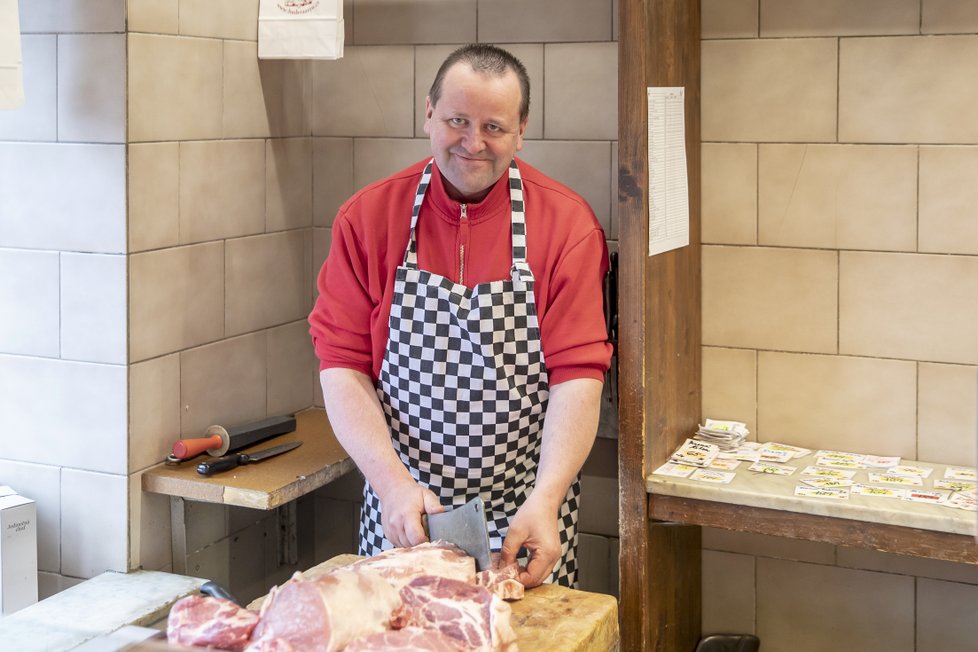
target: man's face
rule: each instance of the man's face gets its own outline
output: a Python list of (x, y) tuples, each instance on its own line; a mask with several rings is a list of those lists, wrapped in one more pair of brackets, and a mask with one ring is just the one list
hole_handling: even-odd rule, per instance
[(436, 107), (432, 105), (430, 97), (426, 100), (426, 117), (424, 129), (430, 138), (433, 155), (446, 182), (448, 194), (457, 201), (465, 203), (481, 201), (495, 182), (505, 173), (516, 152), (521, 149), (526, 122), (521, 122), (519, 116), (521, 93), (518, 79), (515, 73), (509, 70), (501, 77), (474, 72), (467, 63), (459, 62), (448, 70), (443, 80), (441, 94)]

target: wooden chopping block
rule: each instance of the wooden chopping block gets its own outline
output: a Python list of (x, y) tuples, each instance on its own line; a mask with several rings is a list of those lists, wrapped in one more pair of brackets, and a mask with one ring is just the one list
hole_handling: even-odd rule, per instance
[[(576, 590), (554, 585), (542, 585), (526, 591), (523, 599), (509, 603), (512, 609), (512, 625), (517, 637), (517, 644), (521, 652), (600, 652), (619, 649), (619, 634), (617, 600), (612, 596)], [(338, 567), (347, 565), (363, 558), (351, 553), (334, 557), (302, 573), (306, 578), (313, 578)], [(249, 609), (258, 610), (264, 600), (262, 596), (248, 605)]]

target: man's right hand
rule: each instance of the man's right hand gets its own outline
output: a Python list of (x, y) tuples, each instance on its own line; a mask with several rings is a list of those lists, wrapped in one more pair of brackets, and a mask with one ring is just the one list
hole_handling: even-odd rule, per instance
[(398, 547), (414, 546), (429, 540), (422, 524), (422, 515), (444, 512), (444, 508), (440, 503), (435, 493), (413, 481), (402, 482), (391, 487), (380, 497), (382, 516), (382, 526), (386, 538)]

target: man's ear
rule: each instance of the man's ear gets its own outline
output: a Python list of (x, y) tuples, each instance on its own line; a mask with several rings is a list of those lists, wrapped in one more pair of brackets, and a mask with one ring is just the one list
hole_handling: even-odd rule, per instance
[(429, 126), (432, 117), (433, 111), (433, 107), (430, 96), (426, 96), (425, 105), (425, 119), (423, 129), (426, 134), (430, 135)]
[(518, 151), (522, 149), (523, 143), (523, 139), (528, 123), (528, 118), (520, 122), (518, 133), (518, 137), (516, 149)]

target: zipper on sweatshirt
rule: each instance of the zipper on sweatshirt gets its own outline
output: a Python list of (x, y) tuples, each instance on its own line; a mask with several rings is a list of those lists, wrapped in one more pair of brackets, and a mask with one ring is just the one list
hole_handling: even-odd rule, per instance
[(464, 286), (465, 243), (468, 239), (467, 204), (460, 204), (460, 242), (459, 265), (459, 284)]

